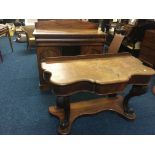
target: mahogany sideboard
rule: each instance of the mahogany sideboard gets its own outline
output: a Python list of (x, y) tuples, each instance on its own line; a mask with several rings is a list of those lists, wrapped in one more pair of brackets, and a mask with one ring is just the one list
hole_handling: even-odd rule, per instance
[(36, 41), (36, 46), (38, 67), (39, 73), (40, 85), (40, 89), (43, 90), (48, 90), (49, 88), (48, 84), (43, 78), (43, 72), (41, 68), (41, 62), (44, 58), (49, 57), (58, 57), (64, 55), (72, 55), (72, 54), (69, 49), (69, 48), (65, 50), (64, 51), (65, 47), (72, 47), (74, 52), (77, 49), (76, 55), (97, 54), (101, 54), (103, 50), (103, 45), (105, 41), (105, 35), (102, 31), (98, 31), (98, 25), (94, 23), (87, 22), (79, 20), (67, 20), (63, 19), (65, 20), (58, 20), (40, 21), (35, 24), (35, 29), (33, 34), (34, 34)]
[[(82, 56), (51, 58), (47, 58), (42, 62), (41, 66), (44, 71), (44, 79), (49, 82), (50, 86), (53, 90), (57, 97), (56, 104), (57, 105), (49, 107), (49, 112), (60, 119), (60, 123), (58, 131), (61, 134), (66, 134), (70, 133), (71, 126), (74, 120), (80, 116), (88, 114), (94, 114), (106, 110), (114, 111), (127, 118), (134, 121), (136, 115), (130, 107), (128, 103), (131, 97), (142, 95), (146, 92), (147, 86), (149, 82), (152, 75), (155, 75), (155, 71), (151, 68), (147, 66), (144, 66), (140, 60), (134, 57), (129, 54), (123, 53), (124, 54), (111, 55), (113, 54), (101, 55), (86, 55)], [(91, 100), (87, 101), (82, 101), (71, 103), (69, 101), (69, 96), (78, 92), (82, 92), (83, 91), (87, 91), (99, 94), (106, 95), (106, 97)], [(128, 94), (123, 98), (122, 96), (117, 96), (117, 93), (123, 92), (125, 88), (128, 84), (132, 84), (132, 87)]]
[[(143, 41), (141, 46), (140, 57), (140, 58), (142, 61), (150, 66), (155, 69), (155, 29), (151, 30), (146, 30), (145, 33)], [(155, 86), (154, 86), (152, 91), (155, 96)]]

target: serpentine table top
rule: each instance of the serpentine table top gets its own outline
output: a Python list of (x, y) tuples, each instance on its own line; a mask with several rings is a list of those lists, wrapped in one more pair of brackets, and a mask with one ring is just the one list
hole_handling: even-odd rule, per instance
[[(92, 114), (106, 110), (114, 111), (118, 113), (131, 120), (135, 119), (135, 114), (132, 109), (128, 105), (129, 99), (132, 97), (141, 95), (145, 93), (147, 89), (148, 84), (152, 75), (155, 75), (155, 71), (151, 68), (143, 65), (141, 61), (127, 53), (112, 55), (91, 55), (68, 57), (57, 57), (47, 58), (43, 61), (41, 65), (44, 72), (44, 79), (49, 82), (50, 85), (57, 97), (56, 106), (49, 107), (49, 112), (60, 119), (59, 133), (64, 134), (69, 134), (72, 122), (78, 117), (82, 115), (88, 114)], [(69, 96), (80, 91), (88, 91), (109, 96), (108, 98), (95, 99), (87, 101), (82, 101), (70, 104), (69, 103)], [(128, 94), (124, 98), (116, 95), (118, 94), (116, 93), (123, 92), (125, 88), (128, 84), (133, 84), (132, 88)]]
[[(124, 53), (126, 54), (110, 55), (105, 56), (101, 55), (85, 56), (70, 57), (66, 58), (67, 57), (55, 58), (47, 58), (45, 62), (42, 62), (42, 67), (45, 72), (51, 74), (49, 81), (54, 85), (64, 86), (67, 85), (80, 82), (85, 81), (89, 82), (93, 84), (107, 84), (125, 82), (129, 83), (136, 76), (143, 77), (148, 75), (149, 76), (155, 74), (155, 71), (149, 67), (143, 65), (141, 61), (134, 57), (129, 54)], [(144, 80), (133, 80), (138, 84), (145, 83)]]

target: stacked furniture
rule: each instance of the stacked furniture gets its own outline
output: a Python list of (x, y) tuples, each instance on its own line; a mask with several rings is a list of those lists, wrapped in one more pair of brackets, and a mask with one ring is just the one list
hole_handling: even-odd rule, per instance
[(47, 90), (49, 89), (48, 84), (43, 78), (43, 72), (41, 68), (41, 62), (44, 58), (49, 57), (57, 57), (65, 55), (72, 55), (72, 51), (71, 50), (76, 53), (76, 55), (98, 54), (102, 54), (103, 50), (103, 45), (105, 41), (105, 35), (102, 31), (98, 31), (98, 26), (97, 24), (79, 20), (51, 20), (47, 21), (40, 21), (35, 24), (35, 29), (33, 34), (34, 34), (36, 41), (38, 68), (39, 71), (40, 85), (41, 90)]

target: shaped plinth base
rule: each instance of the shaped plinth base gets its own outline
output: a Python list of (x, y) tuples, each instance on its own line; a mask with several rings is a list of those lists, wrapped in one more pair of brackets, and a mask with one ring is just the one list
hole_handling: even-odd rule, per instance
[[(107, 110), (113, 111), (123, 116), (128, 119), (133, 120), (137, 117), (136, 116), (135, 113), (125, 113), (123, 107), (122, 103), (123, 101), (123, 97), (119, 96), (115, 96), (117, 97), (107, 98), (102, 98), (85, 101), (75, 102), (77, 103), (71, 103), (70, 106), (70, 114), (69, 125), (65, 128), (61, 128), (61, 126), (60, 125), (58, 130), (59, 134), (69, 134), (70, 132), (71, 127), (74, 120), (80, 116), (85, 115), (94, 114)], [(62, 122), (64, 118), (64, 110), (55, 106), (50, 106), (49, 108), (49, 112), (53, 115), (59, 118), (60, 122)]]

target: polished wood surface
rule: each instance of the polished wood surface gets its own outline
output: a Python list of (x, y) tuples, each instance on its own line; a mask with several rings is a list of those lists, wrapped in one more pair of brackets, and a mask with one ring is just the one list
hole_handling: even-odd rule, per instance
[[(85, 115), (89, 115), (98, 113), (103, 111), (108, 110), (115, 112), (116, 112), (126, 118), (131, 119), (129, 120), (133, 120), (137, 117), (136, 116), (135, 114), (128, 114), (124, 112), (122, 104), (123, 98), (122, 96), (118, 96), (110, 99), (104, 98), (95, 99), (87, 101), (82, 101), (76, 102), (71, 104), (70, 111), (71, 111), (70, 114), (69, 126), (66, 127), (68, 128), (61, 129), (59, 126), (58, 132), (61, 134), (69, 134), (71, 127), (72, 123), (79, 117)], [(53, 115), (59, 118), (61, 122), (62, 121), (63, 121), (64, 116), (63, 113), (63, 109), (59, 108), (56, 107), (58, 106), (50, 106), (49, 108), (49, 112)], [(91, 108), (90, 106), (91, 104)]]
[(80, 48), (78, 55), (83, 54), (101, 54), (102, 52), (103, 46), (105, 39), (105, 33), (98, 31), (98, 25), (93, 23), (81, 21), (82, 20), (52, 20), (48, 21), (41, 21), (36, 23), (35, 28), (34, 35), (36, 40), (37, 50), (37, 57), (39, 73), (40, 83), (40, 88), (43, 90), (48, 89), (48, 84), (44, 81), (43, 76), (43, 72), (41, 68), (41, 62), (44, 58), (48, 57), (63, 56), (66, 52), (68, 56), (73, 54), (69, 51), (63, 51), (63, 47), (71, 47), (74, 49), (75, 46)]
[(146, 30), (145, 33), (143, 41), (141, 47), (140, 56), (139, 56), (141, 60), (154, 68), (155, 68), (155, 30)]
[(8, 26), (1, 24), (0, 25), (0, 36), (4, 34), (6, 34), (8, 37), (11, 48), (11, 49), (13, 53), (13, 47), (10, 35)]
[(152, 69), (146, 66), (143, 66), (141, 61), (132, 56), (128, 54), (124, 55), (123, 53), (122, 55), (110, 57), (106, 57), (102, 56), (94, 58), (90, 58), (86, 56), (83, 57), (84, 59), (80, 59), (81, 57), (77, 57), (76, 61), (71, 58), (67, 61), (68, 60), (58, 59), (57, 61), (54, 59), (47, 58), (46, 60), (47, 61), (42, 63), (42, 67), (45, 71), (53, 73), (50, 79), (51, 84), (52, 83), (62, 85), (66, 85), (71, 84), (77, 82), (84, 81), (93, 82), (91, 83), (105, 84), (123, 82), (129, 81), (132, 76), (137, 75), (151, 75), (155, 73)]
[(125, 35), (115, 33), (114, 37), (108, 49), (108, 53), (111, 54), (117, 54), (118, 53), (123, 40), (125, 36)]
[(58, 28), (56, 27), (52, 29), (47, 30), (41, 29), (37, 29), (32, 33), (35, 35), (41, 36), (48, 35), (52, 35), (56, 37), (58, 34), (58, 36), (62, 36), (66, 35), (68, 36), (75, 35), (80, 36), (78, 37), (85, 35), (83, 36), (87, 35), (89, 36), (94, 35), (92, 36), (96, 35), (98, 38), (98, 35), (102, 35), (105, 33), (101, 31), (100, 32), (97, 28), (95, 29), (90, 29), (89, 27), (84, 29), (76, 28), (67, 28), (69, 29), (64, 28), (64, 25), (62, 28)]
[(86, 28), (91, 29), (95, 29), (99, 26), (97, 24), (89, 22), (87, 22), (77, 19), (55, 19), (57, 20), (52, 20), (40, 21), (36, 23), (36, 28), (39, 29), (39, 28), (42, 29), (46, 30), (59, 29), (65, 28), (66, 29), (88, 29)]
[[(117, 90), (120, 91), (127, 85), (125, 84), (132, 83), (134, 80), (134, 83), (139, 84), (143, 84), (148, 82), (146, 77), (155, 74), (154, 70), (146, 66), (142, 65), (142, 62), (129, 54), (121, 54), (117, 55), (109, 55), (105, 56), (103, 55), (85, 56), (67, 57), (69, 58), (64, 57), (58, 58), (47, 58), (45, 62), (42, 63), (42, 67), (44, 71), (45, 77), (49, 77), (49, 80), (51, 84), (52, 84), (54, 88), (60, 86), (58, 87), (62, 86), (61, 90), (67, 86), (75, 84), (76, 85), (81, 85), (85, 91), (85, 85), (89, 86), (89, 91), (95, 91), (99, 93), (102, 93), (102, 89), (101, 86), (103, 85), (108, 87), (112, 84), (116, 86), (119, 84), (121, 88)], [(69, 93), (69, 89), (67, 89), (68, 94), (73, 93), (77, 90), (74, 90), (73, 87)], [(107, 88), (103, 93), (109, 93)], [(110, 91), (115, 91), (116, 87), (112, 88), (114, 89), (109, 90)], [(145, 79), (147, 81), (144, 81), (144, 77)], [(52, 74), (51, 76), (48, 74)], [(61, 94), (62, 96), (62, 91)]]
[[(56, 106), (49, 107), (49, 112), (53, 115), (59, 118), (60, 122), (59, 131), (60, 134), (66, 134), (70, 133), (71, 126), (74, 120), (81, 115), (92, 114), (107, 110), (114, 111), (129, 119), (135, 119), (135, 114), (133, 110), (129, 107), (129, 101), (132, 97), (141, 95), (145, 93), (147, 89), (148, 84), (152, 75), (155, 75), (155, 71), (153, 69), (143, 65), (141, 61), (126, 53), (114, 55), (85, 55), (70, 57), (57, 57), (47, 58), (43, 61), (41, 65), (44, 72), (44, 79), (50, 84), (51, 88), (57, 97)], [(80, 91), (88, 91), (93, 92), (99, 94), (106, 95), (110, 98), (104, 98), (86, 101), (82, 101), (70, 104), (69, 96)], [(127, 95), (123, 98), (117, 97), (117, 93), (123, 92), (128, 83), (133, 85), (131, 89)]]

